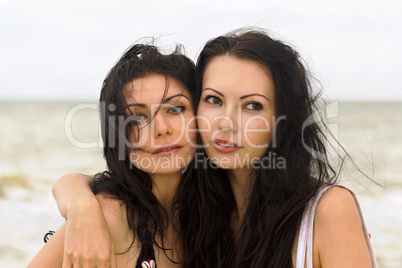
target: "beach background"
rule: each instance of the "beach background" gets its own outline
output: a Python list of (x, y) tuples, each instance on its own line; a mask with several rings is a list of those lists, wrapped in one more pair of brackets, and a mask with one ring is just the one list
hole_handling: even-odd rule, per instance
[(330, 0), (326, 1), (312, 0), (289, 0), (277, 1), (255, 0), (152, 1), (108, 0), (62, 0), (56, 1), (0, 0), (0, 250), (0, 268), (24, 267), (43, 245), (43, 236), (49, 230), (56, 230), (63, 222), (51, 193), (52, 184), (62, 175), (69, 172), (94, 173), (105, 169), (100, 140), (97, 101), (102, 82), (109, 70), (126, 49), (134, 42), (153, 42), (170, 52), (176, 43), (183, 44), (189, 57), (195, 61), (205, 42), (210, 39), (242, 27), (258, 27), (266, 30), (271, 36), (287, 43), (297, 50), (319, 83), (313, 83), (314, 88), (321, 88), (327, 101), (323, 115), (334, 135), (354, 158), (346, 162), (341, 177), (343, 183), (355, 191), (362, 207), (373, 245), (380, 267), (402, 267), (402, 97), (400, 64), (402, 60), (402, 1), (390, 0)]
[[(65, 221), (59, 214), (51, 192), (52, 184), (62, 175), (69, 172), (93, 173), (104, 170), (105, 166), (100, 145), (98, 110), (92, 109), (97, 101), (67, 102), (37, 102), (0, 102), (0, 248), (0, 266), (9, 268), (25, 266), (44, 244), (43, 237), (48, 230), (55, 230)], [(358, 196), (371, 237), (371, 241), (380, 267), (402, 267), (402, 203), (402, 129), (402, 102), (354, 102), (338, 101), (329, 103), (331, 112), (327, 113), (331, 129), (354, 159), (356, 163), (373, 181), (364, 177), (353, 169), (353, 165), (346, 165), (342, 181), (354, 190)], [(80, 110), (71, 116), (76, 107), (91, 107)]]

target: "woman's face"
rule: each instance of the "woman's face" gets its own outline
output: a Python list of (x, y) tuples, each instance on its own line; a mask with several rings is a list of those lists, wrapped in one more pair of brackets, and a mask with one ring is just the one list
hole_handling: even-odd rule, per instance
[[(178, 172), (188, 164), (194, 156), (195, 149), (193, 143), (196, 138), (195, 129), (196, 127), (190, 93), (174, 78), (168, 77), (166, 82), (165, 75), (152, 75), (143, 78), (135, 79), (125, 87), (125, 96), (127, 104), (126, 114), (130, 116), (130, 120), (127, 126), (132, 128), (129, 141), (135, 148), (128, 148), (129, 158), (133, 165), (144, 172), (156, 174), (172, 174)], [(168, 90), (163, 102), (162, 101), (166, 86), (168, 82)]]
[(214, 164), (221, 168), (235, 170), (253, 167), (261, 158), (269, 146), (274, 128), (275, 118), (275, 88), (269, 70), (261, 64), (250, 60), (239, 59), (231, 56), (224, 55), (213, 58), (207, 66), (204, 73), (201, 97), (197, 113), (198, 125), (202, 141), (208, 156)]

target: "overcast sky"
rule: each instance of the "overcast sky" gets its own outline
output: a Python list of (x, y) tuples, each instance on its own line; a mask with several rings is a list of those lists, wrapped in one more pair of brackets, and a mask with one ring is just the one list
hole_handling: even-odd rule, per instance
[(402, 46), (402, 0), (388, 0), (286, 1), (253, 0), (197, 1), (162, 0), (148, 1), (74, 1), (36, 1), (0, 0), (0, 100), (11, 99), (82, 99), (97, 100), (102, 82), (108, 71), (129, 45), (143, 37), (160, 37), (159, 44), (168, 48), (174, 43), (181, 43), (186, 47), (187, 55), (194, 60), (206, 41), (240, 27), (257, 26), (266, 29), (276, 37), (293, 45), (305, 60), (314, 74), (321, 82), (327, 97), (338, 99), (368, 100), (402, 100), (401, 76)]

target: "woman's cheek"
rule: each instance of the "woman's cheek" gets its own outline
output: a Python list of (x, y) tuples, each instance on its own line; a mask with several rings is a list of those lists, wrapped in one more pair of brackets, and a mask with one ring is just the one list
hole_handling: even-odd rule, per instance
[(200, 130), (200, 134), (201, 136), (205, 136), (206, 135), (212, 131), (212, 123), (214, 122), (212, 119), (213, 115), (212, 115), (202, 108), (201, 107), (198, 111), (197, 120), (198, 129)]
[(243, 133), (245, 138), (246, 144), (252, 147), (256, 147), (255, 145), (259, 145), (257, 147), (260, 147), (261, 145), (265, 145), (269, 144), (271, 137), (271, 135), (273, 128), (271, 125), (270, 121), (261, 119), (253, 119), (251, 118), (249, 122), (243, 125)]
[(145, 126), (140, 126), (141, 129), (140, 130), (134, 129), (133, 130), (130, 137), (130, 143), (134, 146), (141, 148), (148, 148), (150, 143), (151, 143), (151, 137), (154, 137), (150, 135), (150, 126), (148, 125)]
[(194, 115), (190, 116), (189, 116), (186, 121), (186, 133), (187, 131), (186, 137), (188, 140), (187, 142), (191, 143), (191, 144), (195, 142), (197, 129), (197, 125), (196, 121), (194, 117)]

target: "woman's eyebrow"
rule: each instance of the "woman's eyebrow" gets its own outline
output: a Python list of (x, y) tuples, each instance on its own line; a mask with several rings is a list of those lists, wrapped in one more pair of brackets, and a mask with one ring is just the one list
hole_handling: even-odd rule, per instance
[(252, 94), (245, 95), (241, 97), (240, 98), (240, 99), (244, 99), (252, 96), (259, 96), (264, 98), (268, 101), (270, 100), (265, 96), (261, 94), (255, 93)]
[[(162, 103), (163, 104), (164, 104), (168, 102), (172, 99), (178, 97), (183, 97), (190, 101), (188, 97), (186, 95), (182, 94), (178, 94), (171, 96), (165, 99)], [(125, 109), (129, 109), (127, 108), (132, 107), (135, 106), (133, 107), (147, 108), (148, 105), (141, 103), (130, 103), (132, 104), (128, 104)]]
[(190, 101), (188, 97), (186, 95), (182, 94), (178, 94), (171, 96), (165, 99), (162, 103), (166, 103), (172, 99), (176, 97), (183, 97), (187, 99), (189, 101)]
[(223, 97), (224, 97), (224, 95), (218, 91), (214, 89), (210, 88), (204, 88), (202, 91), (202, 92), (206, 90), (210, 90), (213, 91)]
[[(265, 96), (261, 94), (255, 93), (252, 94), (245, 95), (241, 97), (240, 98), (240, 99), (249, 98), (247, 97), (255, 96), (259, 96), (264, 98), (267, 99), (268, 102), (270, 100)], [(206, 90), (210, 90), (215, 92), (221, 96), (224, 97), (224, 95), (218, 91), (214, 89), (210, 88), (206, 88), (202, 90), (202, 92)]]
[(133, 104), (129, 104), (123, 109), (128, 109), (129, 107), (136, 106), (143, 108), (146, 108), (146, 105), (145, 104), (137, 103), (131, 103)]

